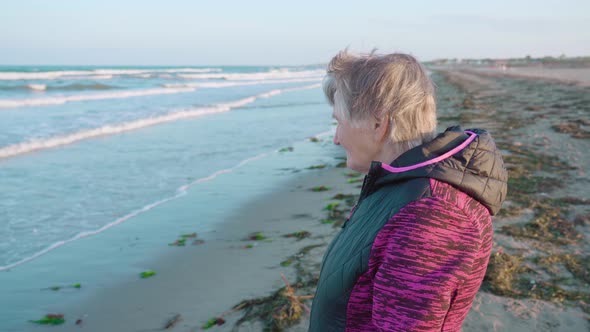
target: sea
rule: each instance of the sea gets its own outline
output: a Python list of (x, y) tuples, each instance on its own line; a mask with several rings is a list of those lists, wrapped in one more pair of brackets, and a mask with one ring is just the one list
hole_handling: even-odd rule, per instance
[[(0, 66), (0, 240), (0, 331), (23, 331), (31, 328), (29, 320), (40, 319), (58, 301), (77, 301), (82, 290), (98, 289), (149, 268), (150, 262), (180, 234), (196, 232), (206, 241), (208, 233), (217, 231), (232, 211), (258, 196), (271, 192), (313, 164), (339, 162), (323, 148), (331, 143), (328, 136), (335, 129), (320, 85), (326, 71), (323, 66), (312, 66), (182, 67)], [(58, 298), (50, 288), (63, 287)]]

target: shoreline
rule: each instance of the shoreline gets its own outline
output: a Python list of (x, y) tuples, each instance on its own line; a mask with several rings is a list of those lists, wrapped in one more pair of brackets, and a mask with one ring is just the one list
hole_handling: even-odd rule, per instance
[[(295, 284), (297, 277), (295, 266), (280, 265), (305, 247), (315, 246), (308, 256), (318, 275), (323, 251), (339, 227), (328, 224), (322, 224), (321, 220), (326, 218), (327, 211), (323, 210), (336, 194), (357, 194), (359, 183), (348, 183), (347, 168), (327, 167), (323, 169), (309, 170), (285, 182), (284, 186), (270, 194), (255, 198), (245, 206), (241, 207), (226, 220), (221, 223), (217, 231), (210, 234), (206, 242), (196, 246), (189, 245), (160, 257), (152, 266), (157, 275), (151, 278), (123, 282), (71, 307), (55, 307), (66, 315), (67, 323), (59, 327), (61, 331), (77, 331), (81, 328), (73, 323), (81, 318), (84, 331), (142, 331), (162, 328), (170, 318), (180, 313), (182, 321), (177, 322), (177, 330), (199, 330), (210, 319), (226, 313), (243, 300), (267, 295), (284, 286), (281, 274), (285, 275), (290, 284)], [(243, 314), (236, 312), (224, 316), (226, 324), (215, 327), (215, 331), (229, 331)], [(282, 237), (288, 233), (306, 231), (312, 233), (309, 237), (301, 239)], [(260, 241), (244, 241), (253, 232), (261, 232), (268, 238)], [(260, 322), (246, 322), (239, 330), (260, 330)], [(331, 188), (326, 191), (314, 192), (309, 189), (322, 185)], [(306, 330), (304, 319), (293, 331)], [(306, 301), (308, 307), (312, 301)], [(340, 161), (335, 159), (333, 165)]]

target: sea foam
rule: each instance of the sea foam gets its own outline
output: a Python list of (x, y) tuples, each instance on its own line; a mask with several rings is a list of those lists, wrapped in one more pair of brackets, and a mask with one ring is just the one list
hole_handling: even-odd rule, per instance
[(0, 108), (50, 105), (60, 105), (68, 102), (113, 99), (120, 99), (132, 97), (180, 93), (191, 92), (195, 91), (195, 88), (178, 88), (174, 89), (168, 88), (158, 88), (154, 89), (136, 90), (126, 91), (122, 91), (107, 93), (76, 95), (54, 97), (40, 98), (5, 100), (0, 100)]
[(38, 140), (33, 140), (7, 146), (0, 148), (0, 159), (12, 157), (28, 153), (35, 151), (49, 149), (70, 144), (92, 138), (117, 134), (169, 122), (198, 117), (205, 115), (230, 111), (231, 109), (241, 107), (251, 103), (261, 98), (268, 98), (286, 92), (306, 89), (319, 88), (320, 84), (283, 89), (278, 89), (230, 102), (216, 104), (209, 107), (195, 108), (175, 111), (165, 115), (141, 119), (124, 123), (113, 125), (108, 125), (93, 129), (80, 131), (75, 133)]

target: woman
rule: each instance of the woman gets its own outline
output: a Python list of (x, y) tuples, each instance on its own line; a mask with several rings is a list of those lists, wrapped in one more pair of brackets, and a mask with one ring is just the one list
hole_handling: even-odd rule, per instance
[(333, 58), (329, 65), (324, 91), (334, 109), (333, 117), (339, 122), (333, 142), (345, 149), (349, 168), (366, 174), (359, 200), (345, 224), (326, 251), (311, 312), (310, 331), (459, 331), (484, 277), (492, 246), (492, 230), (491, 216), (498, 212), (507, 192), (507, 175), (501, 156), (489, 134), (479, 129), (465, 130), (453, 126), (436, 137), (436, 110), (433, 84), (422, 66), (411, 56), (403, 54), (377, 55), (355, 55), (344, 51)]

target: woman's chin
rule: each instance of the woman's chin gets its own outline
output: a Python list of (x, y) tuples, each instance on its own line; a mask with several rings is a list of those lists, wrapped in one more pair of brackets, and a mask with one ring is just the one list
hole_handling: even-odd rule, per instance
[(364, 167), (354, 163), (351, 159), (347, 158), (347, 165), (346, 163), (347, 168), (353, 171), (355, 171), (363, 174), (367, 174), (369, 167)]

